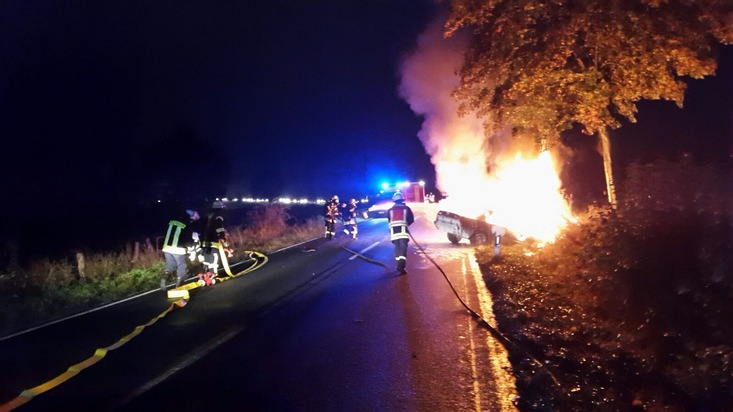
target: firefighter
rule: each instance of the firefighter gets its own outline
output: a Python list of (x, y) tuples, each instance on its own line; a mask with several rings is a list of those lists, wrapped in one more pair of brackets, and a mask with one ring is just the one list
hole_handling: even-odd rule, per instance
[(199, 235), (198, 230), (195, 226), (200, 217), (196, 210), (186, 210), (186, 216), (181, 219), (175, 220), (170, 220), (166, 234), (162, 251), (164, 255), (166, 263), (163, 276), (160, 281), (161, 290), (165, 292), (168, 278), (174, 273), (176, 274), (176, 288), (181, 285), (186, 275), (187, 269), (186, 257), (194, 248), (199, 239)]
[[(219, 262), (233, 255), (232, 250), (228, 242), (227, 233), (224, 227), (224, 219), (222, 215), (224, 206), (222, 202), (216, 201), (206, 213), (201, 222), (200, 244), (201, 252), (199, 260), (204, 266), (206, 272), (199, 277), (208, 285), (216, 282), (212, 279), (218, 275)], [(221, 255), (219, 246), (225, 252), (227, 256)]]
[(402, 275), (406, 274), (407, 247), (409, 240), (409, 235), (408, 226), (414, 222), (414, 215), (410, 207), (404, 204), (404, 198), (401, 192), (396, 192), (393, 196), (394, 205), (389, 209), (387, 214), (388, 220), (388, 225), (390, 233), (390, 239), (394, 245), (395, 253), (395, 259), (397, 263), (397, 271)]
[(344, 233), (350, 236), (355, 240), (357, 236), (358, 230), (356, 219), (356, 212), (357, 204), (356, 200), (352, 198), (349, 203), (344, 206), (342, 214), (342, 219), (344, 223)]
[(325, 238), (330, 240), (335, 236), (336, 232), (335, 233), (336, 222), (340, 215), (339, 210), (339, 200), (338, 196), (334, 195), (329, 202), (327, 202), (324, 208), (325, 230)]

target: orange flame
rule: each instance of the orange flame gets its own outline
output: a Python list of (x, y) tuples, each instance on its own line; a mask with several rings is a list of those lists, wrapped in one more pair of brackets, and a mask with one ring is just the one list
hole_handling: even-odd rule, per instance
[(440, 204), (441, 209), (474, 218), (485, 216), (487, 222), (504, 227), (518, 237), (531, 237), (543, 242), (552, 241), (572, 217), (569, 206), (561, 194), (561, 183), (549, 152), (545, 151), (535, 158), (525, 158), (518, 153), (514, 159), (498, 163), (489, 176), (485, 162), (497, 163), (496, 157), (507, 152), (511, 140), (507, 130), (495, 130), (487, 140), (483, 119), (471, 114), (460, 116), (458, 103), (451, 95), (460, 82), (456, 73), (463, 63), (464, 52), (470, 40), (469, 32), (458, 33), (448, 38), (444, 36), (444, 19), (438, 18), (432, 22), (418, 38), (417, 47), (403, 62), (401, 69), (400, 95), (409, 103), (412, 111), (426, 118), (418, 135), (435, 167), (438, 188), (450, 196)]
[(569, 205), (561, 193), (561, 183), (549, 151), (544, 151), (535, 158), (524, 158), (519, 152), (514, 159), (501, 162), (493, 175), (488, 174), (480, 159), (466, 160), (459, 162), (440, 162), (436, 167), (439, 184), (450, 196), (441, 204), (443, 209), (469, 217), (485, 216), (487, 222), (506, 228), (519, 238), (531, 237), (541, 242), (552, 242), (569, 221), (574, 221)]

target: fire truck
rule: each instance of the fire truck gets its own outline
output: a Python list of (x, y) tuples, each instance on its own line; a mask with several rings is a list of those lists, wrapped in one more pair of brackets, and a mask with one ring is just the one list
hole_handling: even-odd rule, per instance
[(376, 202), (362, 212), (364, 219), (375, 218), (386, 218), (388, 209), (393, 206), (392, 196), (396, 192), (401, 192), (406, 202), (425, 202), (428, 198), (425, 193), (425, 184), (422, 180), (418, 182), (402, 182), (391, 185), (387, 183), (383, 183), (379, 194), (372, 199)]
[(425, 202), (426, 198), (425, 189), (425, 181), (421, 181), (417, 182), (399, 182), (393, 185), (388, 184), (386, 183), (382, 184), (381, 194), (388, 194), (391, 199), (392, 192), (393, 193), (398, 191), (402, 193), (406, 202), (418, 202), (420, 203)]

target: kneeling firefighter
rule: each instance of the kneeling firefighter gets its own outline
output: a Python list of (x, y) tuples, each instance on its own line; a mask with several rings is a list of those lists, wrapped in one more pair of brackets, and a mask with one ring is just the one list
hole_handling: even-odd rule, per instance
[[(217, 200), (213, 205), (205, 214), (200, 226), (201, 228), (200, 241), (201, 253), (198, 258), (203, 264), (205, 268), (205, 273), (200, 275), (206, 285), (216, 283), (214, 279), (218, 273), (220, 260), (224, 263), (226, 268), (226, 262), (227, 256), (231, 257), (233, 254), (228, 242), (227, 233), (224, 227), (224, 219), (222, 215), (224, 204)], [(220, 254), (220, 250), (226, 253), (224, 255)]]

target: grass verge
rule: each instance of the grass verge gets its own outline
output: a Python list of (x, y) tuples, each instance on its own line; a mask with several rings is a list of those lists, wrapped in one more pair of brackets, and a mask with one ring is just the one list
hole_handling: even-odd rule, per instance
[[(15, 267), (0, 274), (0, 337), (28, 328), (157, 288), (165, 265), (162, 254), (148, 243), (135, 254), (126, 249), (84, 256), (83, 270), (76, 256), (60, 260), (42, 259), (31, 263), (26, 267)], [(240, 256), (243, 250), (254, 250), (267, 253), (322, 235), (323, 223), (315, 217), (300, 224), (289, 224), (292, 220), (285, 208), (278, 206), (270, 206), (252, 211), (251, 221), (256, 222), (248, 227), (227, 227), (230, 243), (235, 250), (235, 256)], [(200, 272), (201, 266), (189, 263), (190, 275)]]

